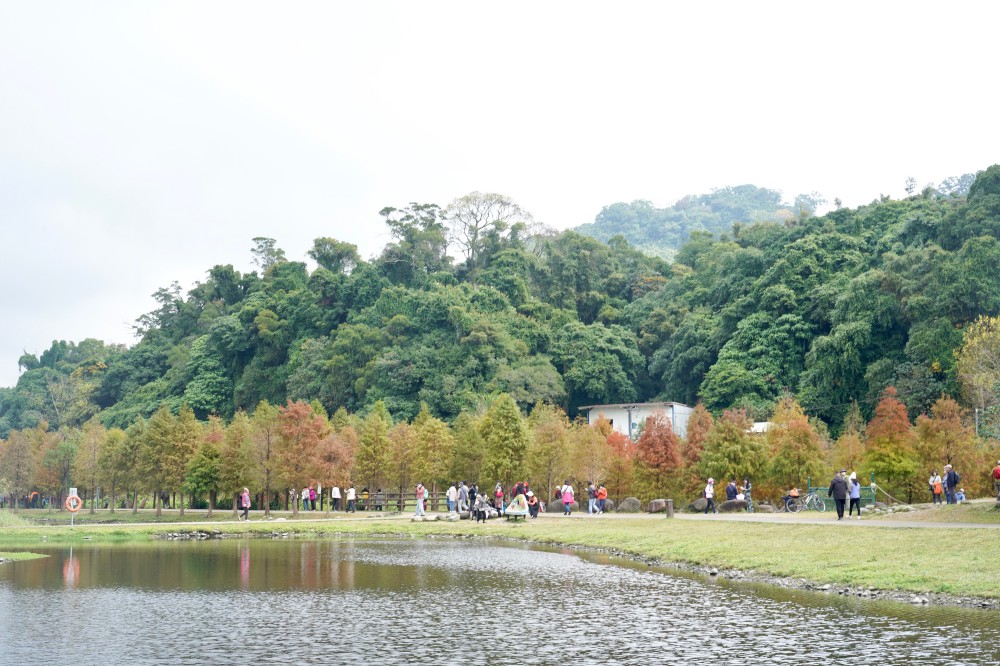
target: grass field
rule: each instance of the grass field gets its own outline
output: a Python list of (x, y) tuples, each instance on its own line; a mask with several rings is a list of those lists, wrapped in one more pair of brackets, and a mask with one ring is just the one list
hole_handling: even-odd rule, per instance
[[(114, 519), (128, 519), (135, 524), (109, 524), (107, 512), (77, 514), (77, 526), (39, 526), (31, 523), (38, 518), (30, 511), (0, 511), (0, 545), (37, 543), (42, 537), (50, 543), (95, 540), (148, 539), (157, 534), (197, 529), (267, 535), (284, 531), (309, 536), (356, 535), (474, 535), (594, 548), (664, 561), (752, 571), (822, 583), (1000, 598), (1000, 530), (894, 526), (892, 518), (855, 525), (750, 522), (746, 521), (680, 520), (648, 515), (564, 518), (550, 515), (528, 523), (497, 520), (478, 525), (470, 521), (411, 522), (408, 515), (339, 514), (329, 519), (321, 512), (300, 515), (300, 520), (262, 520), (258, 514), (248, 523), (236, 521), (228, 511), (217, 512), (213, 522), (205, 522), (205, 512), (186, 511), (188, 524), (174, 522), (178, 516), (165, 514), (161, 522), (152, 524), (152, 512), (115, 512)], [(992, 506), (983, 504), (901, 514), (898, 518), (910, 521), (930, 520), (960, 522), (996, 522)]]

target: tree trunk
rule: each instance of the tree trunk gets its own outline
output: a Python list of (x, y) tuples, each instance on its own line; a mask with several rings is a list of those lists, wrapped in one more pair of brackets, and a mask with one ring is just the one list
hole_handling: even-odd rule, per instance
[(233, 516), (235, 517), (239, 515), (238, 508), (239, 510), (238, 504), (238, 500), (239, 494), (235, 494), (233, 498)]
[(264, 504), (265, 518), (269, 518), (271, 514), (270, 513), (270, 470), (265, 473), (265, 479), (264, 498), (267, 500)]
[(216, 499), (216, 491), (212, 489), (209, 493), (209, 504), (207, 517), (210, 518), (212, 517)]
[(90, 513), (93, 514), (95, 513), (97, 496), (96, 498), (96, 482), (91, 489), (91, 500)]
[(155, 517), (158, 519), (162, 516), (162, 491), (158, 489), (154, 497)]
[(292, 514), (295, 518), (298, 514), (298, 506), (299, 496), (296, 488), (292, 487), (291, 491), (290, 496), (292, 500)]
[[(180, 501), (178, 505), (179, 509), (179, 516), (183, 518), (185, 509), (184, 504), (184, 493), (185, 492), (181, 491), (180, 496)], [(176, 500), (176, 494), (175, 497)]]

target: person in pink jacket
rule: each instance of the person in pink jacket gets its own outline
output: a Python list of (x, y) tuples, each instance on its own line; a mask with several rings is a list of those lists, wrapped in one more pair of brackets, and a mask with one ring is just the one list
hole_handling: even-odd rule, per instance
[(562, 500), (564, 511), (564, 515), (571, 515), (571, 506), (574, 501), (574, 491), (569, 479), (567, 479), (561, 490)]

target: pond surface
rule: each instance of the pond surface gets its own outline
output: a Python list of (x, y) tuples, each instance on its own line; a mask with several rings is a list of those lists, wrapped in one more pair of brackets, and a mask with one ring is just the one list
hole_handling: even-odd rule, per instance
[(387, 540), (233, 540), (30, 548), (51, 558), (0, 565), (0, 664), (193, 664), (216, 663), (349, 664), (504, 664), (723, 664), (1000, 664), (1000, 613), (958, 608), (917, 608), (886, 602), (871, 602), (661, 572), (637, 565), (609, 565), (608, 557), (479, 541)]

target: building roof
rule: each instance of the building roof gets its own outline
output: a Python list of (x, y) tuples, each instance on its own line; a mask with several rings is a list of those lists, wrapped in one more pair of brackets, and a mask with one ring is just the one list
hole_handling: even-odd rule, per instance
[(578, 407), (579, 410), (588, 410), (600, 408), (616, 408), (621, 409), (650, 407), (654, 408), (661, 407), (674, 406), (689, 407), (683, 403), (669, 402), (658, 402), (636, 403), (632, 403), (609, 404), (582, 406)]

